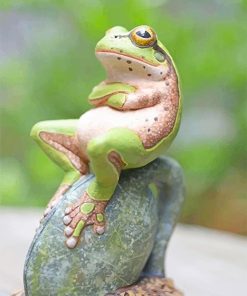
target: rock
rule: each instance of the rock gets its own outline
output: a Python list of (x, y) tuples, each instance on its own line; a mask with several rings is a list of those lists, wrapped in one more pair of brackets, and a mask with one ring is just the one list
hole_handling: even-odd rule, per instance
[(181, 170), (177, 163), (168, 158), (158, 159), (142, 168), (122, 172), (119, 184), (106, 210), (107, 227), (105, 233), (101, 235), (94, 234), (90, 226), (83, 231), (80, 244), (72, 251), (66, 247), (65, 242), (63, 218), (65, 208), (80, 197), (94, 176), (89, 175), (76, 182), (47, 217), (43, 221), (36, 233), (26, 258), (24, 273), (25, 295), (55, 295), (82, 296), (103, 295), (114, 292), (118, 288), (132, 284), (137, 281), (141, 273), (146, 274), (164, 275), (164, 257), (167, 244), (170, 237), (183, 200), (183, 184)]

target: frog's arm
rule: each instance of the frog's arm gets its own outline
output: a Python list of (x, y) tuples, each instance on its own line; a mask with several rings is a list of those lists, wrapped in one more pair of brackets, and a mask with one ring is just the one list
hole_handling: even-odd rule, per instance
[(108, 106), (121, 110), (134, 110), (152, 106), (158, 103), (160, 99), (159, 94), (152, 88), (147, 88), (140, 90), (139, 88), (138, 90), (133, 86), (128, 84), (118, 83), (107, 84), (103, 83), (95, 87), (89, 97), (89, 102), (95, 106), (109, 105)]
[(109, 105), (108, 102), (109, 98), (117, 94), (120, 94), (125, 95), (129, 93), (135, 92), (136, 88), (128, 84), (118, 83), (112, 83), (108, 84), (104, 82), (102, 83), (101, 83), (95, 87), (93, 89), (89, 96), (89, 101), (92, 105), (97, 106), (105, 105)]
[(135, 91), (137, 92), (129, 93), (130, 94), (119, 93), (115, 94), (108, 99), (107, 104), (108, 105), (114, 108), (121, 110), (135, 110), (153, 106), (160, 102), (160, 96), (158, 92), (157, 92), (153, 89), (146, 88), (146, 89)]

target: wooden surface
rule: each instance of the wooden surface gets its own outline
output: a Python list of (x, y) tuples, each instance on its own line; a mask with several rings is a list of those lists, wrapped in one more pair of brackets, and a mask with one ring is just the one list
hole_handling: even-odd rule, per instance
[[(247, 239), (239, 236), (198, 227), (183, 225), (178, 225), (171, 240), (167, 255), (167, 276), (174, 279), (177, 287), (184, 291), (185, 296), (220, 296), (247, 295)], [(0, 235), (1, 239), (0, 248), (0, 296), (9, 295), (11, 291), (22, 287), (22, 273), (25, 256), (42, 212), (36, 209), (20, 209), (0, 208)]]

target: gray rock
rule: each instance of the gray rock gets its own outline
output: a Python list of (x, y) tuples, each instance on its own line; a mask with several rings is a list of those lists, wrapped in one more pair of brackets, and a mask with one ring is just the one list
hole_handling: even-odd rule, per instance
[(65, 246), (64, 227), (62, 220), (65, 208), (80, 197), (94, 176), (89, 175), (75, 183), (40, 226), (31, 245), (25, 262), (24, 275), (25, 295), (29, 296), (49, 295), (88, 296), (97, 295), (102, 296), (119, 288), (133, 283), (140, 277), (141, 273), (146, 274), (164, 275), (164, 257), (166, 248), (177, 218), (183, 199), (183, 181), (181, 169), (176, 162), (168, 158), (154, 160), (155, 161), (142, 168), (123, 172), (116, 190), (106, 210), (107, 227), (105, 233), (99, 236), (93, 233), (91, 227), (87, 227), (83, 232), (80, 244), (72, 251)]

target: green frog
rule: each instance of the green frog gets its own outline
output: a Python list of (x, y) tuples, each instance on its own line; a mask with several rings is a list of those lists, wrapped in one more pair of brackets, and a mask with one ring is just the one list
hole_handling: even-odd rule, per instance
[(67, 247), (71, 249), (75, 248), (79, 241), (83, 229), (89, 225), (93, 225), (93, 231), (99, 235), (104, 233), (106, 225), (104, 211), (113, 194), (118, 182), (122, 170), (137, 168), (144, 166), (152, 161), (165, 152), (178, 132), (181, 114), (181, 105), (178, 75), (173, 61), (167, 50), (151, 27), (143, 25), (129, 31), (123, 27), (117, 26), (107, 31), (105, 35), (96, 45), (96, 56), (106, 70), (106, 79), (94, 87), (88, 99), (94, 107), (82, 115), (79, 119), (46, 121), (37, 123), (32, 129), (31, 135), (49, 157), (65, 171), (65, 176), (57, 191), (49, 203), (44, 215), (47, 215), (73, 183), (90, 171), (95, 174), (85, 193), (79, 198), (77, 202), (66, 208), (63, 219)]

